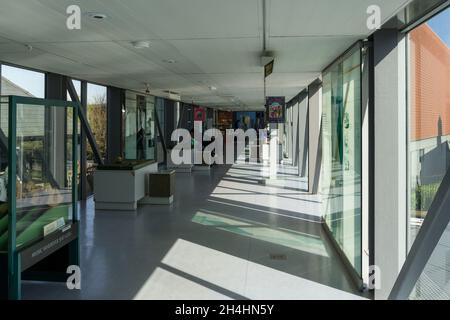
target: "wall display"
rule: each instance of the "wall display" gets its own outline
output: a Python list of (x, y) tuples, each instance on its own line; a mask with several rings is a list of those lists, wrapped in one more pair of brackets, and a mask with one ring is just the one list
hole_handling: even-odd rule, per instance
[[(7, 144), (0, 143), (2, 149), (7, 156), (0, 169), (0, 184), (2, 196), (0, 203), (0, 280), (0, 298), (21, 299), (21, 279), (36, 280), (44, 280), (43, 275), (52, 276), (51, 272), (65, 274), (68, 265), (79, 265), (78, 248), (78, 226), (76, 184), (76, 178), (79, 164), (77, 160), (77, 114), (79, 106), (76, 102), (57, 101), (15, 96), (1, 97), (0, 106), (0, 131), (8, 138)], [(56, 269), (51, 271), (45, 269), (45, 264), (37, 264), (61, 249), (66, 252), (52, 258), (52, 266)]]
[(271, 123), (284, 123), (285, 105), (285, 97), (267, 97), (266, 100), (266, 105), (268, 116), (268, 122)]

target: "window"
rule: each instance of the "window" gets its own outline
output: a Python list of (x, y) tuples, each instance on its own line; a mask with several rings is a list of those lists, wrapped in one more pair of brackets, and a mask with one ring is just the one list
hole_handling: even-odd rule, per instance
[[(79, 98), (81, 99), (81, 81), (71, 79), (73, 80), (71, 80), (74, 86), (76, 92)], [(72, 101), (71, 97), (70, 96), (69, 92), (67, 92), (67, 101)]]
[[(408, 157), (409, 164), (408, 168), (409, 246), (413, 244), (443, 179), (450, 165), (450, 46), (450, 9), (447, 9), (425, 23), (412, 30), (408, 35), (408, 78), (409, 82), (408, 105), (409, 121)], [(446, 230), (423, 271), (410, 297), (414, 299), (450, 299), (450, 226)]]
[(10, 66), (6, 65), (1, 65), (1, 95), (13, 95), (30, 97), (45, 98), (45, 74), (25, 69)]
[[(107, 117), (107, 87), (88, 83), (87, 88), (87, 119), (98, 147), (101, 156), (104, 160), (106, 157)], [(88, 143), (87, 150), (87, 155), (88, 163), (94, 161), (93, 151), (90, 145)]]
[(321, 184), (323, 203), (323, 211), (325, 215), (326, 224), (332, 235), (357, 273), (361, 276), (362, 270), (361, 227), (362, 223), (361, 214), (361, 97), (361, 50), (359, 44), (345, 56), (327, 70), (323, 75), (322, 147), (323, 160), (321, 179)]

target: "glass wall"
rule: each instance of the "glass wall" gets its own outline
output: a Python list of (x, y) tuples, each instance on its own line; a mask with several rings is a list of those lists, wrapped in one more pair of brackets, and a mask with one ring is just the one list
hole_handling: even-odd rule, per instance
[(322, 160), (321, 189), (323, 200), (323, 211), (325, 215), (326, 223), (334, 238), (357, 273), (361, 275), (362, 264), (361, 255), (361, 131), (361, 50), (358, 44), (346, 55), (327, 70), (323, 75), (322, 148)]
[[(87, 119), (90, 126), (102, 158), (106, 159), (106, 148), (107, 126), (107, 87), (89, 83), (87, 85)], [(92, 164), (94, 160), (93, 152), (89, 143), (87, 149), (87, 158)]]
[[(4, 65), (0, 65), (1, 70), (0, 71), (1, 78), (0, 89), (0, 95), (12, 95), (28, 97), (45, 98), (45, 74), (40, 72), (33, 71), (26, 69)], [(4, 132), (4, 128), (0, 128), (0, 171), (4, 170), (6, 166), (7, 153), (6, 152), (7, 146), (5, 145), (6, 141), (7, 132)], [(44, 108), (39, 108), (34, 111), (34, 116), (38, 119), (44, 120)]]
[[(98, 148), (101, 157), (105, 160), (106, 156), (107, 118), (107, 87), (89, 83), (87, 83), (87, 119)], [(86, 156), (87, 160), (86, 167), (86, 174), (88, 185), (87, 193), (91, 195), (94, 191), (93, 188), (94, 184), (93, 181), (94, 173), (98, 164), (96, 163), (93, 151), (90, 143), (87, 143), (86, 150)]]
[(156, 152), (155, 135), (156, 131), (155, 112), (155, 97), (148, 95), (140, 95), (130, 91), (125, 92), (125, 127), (124, 131), (125, 139), (125, 159), (134, 160), (156, 160)]
[[(450, 166), (450, 51), (449, 47), (450, 41), (450, 9), (448, 9), (408, 33), (408, 80), (409, 122), (408, 165), (409, 243), (411, 247), (425, 218), (445, 174)], [(412, 299), (450, 299), (450, 227), (448, 226), (416, 285), (411, 295)]]

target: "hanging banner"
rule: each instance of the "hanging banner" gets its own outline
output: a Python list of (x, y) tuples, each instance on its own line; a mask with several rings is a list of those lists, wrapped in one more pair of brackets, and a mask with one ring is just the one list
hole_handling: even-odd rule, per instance
[(198, 106), (199, 107), (194, 107), (194, 121), (199, 121), (204, 122), (206, 119), (206, 109)]
[(286, 120), (284, 119), (285, 109), (285, 97), (281, 97), (279, 96), (277, 97), (267, 97), (266, 100), (266, 105), (268, 118), (268, 122), (271, 123), (282, 123)]

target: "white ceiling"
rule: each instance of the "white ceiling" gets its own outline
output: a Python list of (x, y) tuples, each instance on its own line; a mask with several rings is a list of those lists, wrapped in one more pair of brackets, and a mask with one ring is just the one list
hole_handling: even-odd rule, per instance
[[(184, 101), (192, 101), (210, 106), (244, 108), (260, 108), (263, 104), (263, 69), (260, 65), (260, 57), (263, 47), (263, 19), (262, 0), (26, 0), (0, 0), (0, 60), (29, 67), (63, 74), (104, 84), (142, 91), (148, 83), (153, 94), (161, 95), (167, 90), (179, 93)], [(383, 21), (387, 20), (411, 0), (265, 0), (267, 9), (266, 36), (267, 49), (275, 54), (274, 72), (267, 80), (267, 95), (285, 95), (288, 101), (318, 76), (323, 68), (354, 42), (367, 36), (370, 32), (366, 26), (366, 8), (374, 3), (381, 7)], [(66, 25), (66, 7), (78, 3), (83, 13), (81, 30), (67, 30)], [(136, 50), (130, 43), (137, 40), (151, 40), (150, 48)], [(94, 21), (87, 16), (86, 12), (101, 12), (109, 17), (103, 21)], [(176, 63), (168, 64), (165, 60), (174, 59)], [(34, 48), (30, 52), (26, 47), (27, 43)], [(209, 86), (217, 87), (215, 91), (210, 90)]]

